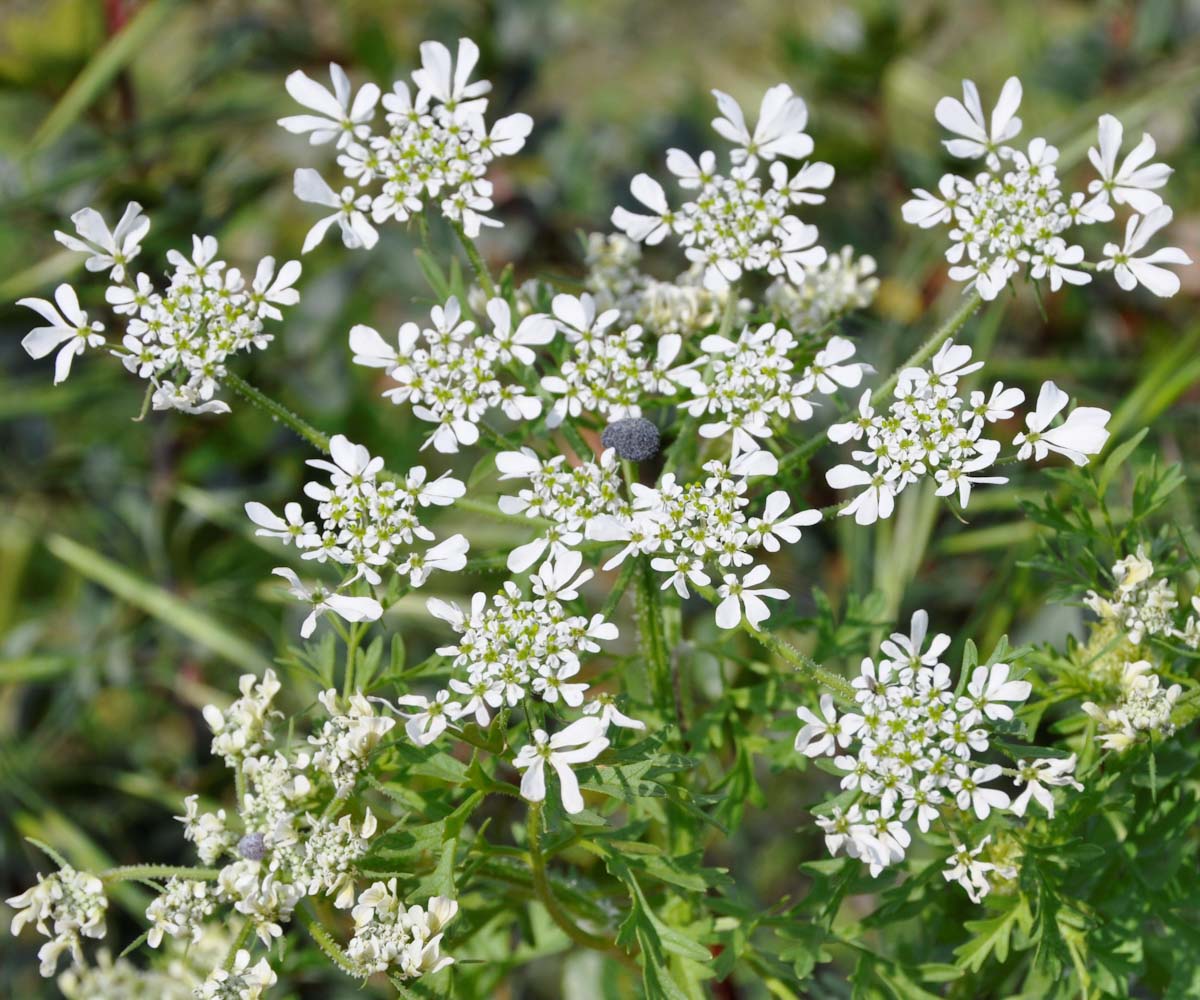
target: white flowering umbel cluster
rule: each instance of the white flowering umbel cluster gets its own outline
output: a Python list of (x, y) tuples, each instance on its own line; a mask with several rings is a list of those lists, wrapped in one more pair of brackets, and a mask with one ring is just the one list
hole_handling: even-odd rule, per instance
[(466, 565), (467, 538), (456, 534), (423, 550), (417, 544), (435, 541), (435, 534), (420, 522), (420, 509), (432, 506), (448, 506), (465, 493), (464, 483), (445, 474), (429, 482), (424, 467), (413, 467), (402, 481), (382, 478), (383, 458), (371, 456), (364, 446), (351, 443), (341, 434), (329, 441), (331, 461), (311, 458), (306, 464), (329, 473), (329, 482), (307, 482), (303, 492), (318, 503), (318, 522), (306, 521), (300, 503), (287, 503), (282, 518), (257, 501), (245, 504), (246, 515), (258, 526), (256, 534), (281, 540), (285, 545), (294, 542), (305, 560), (342, 566), (347, 575), (335, 590), (303, 584), (294, 571), (283, 566), (272, 571), (287, 581), (291, 595), (312, 607), (300, 630), (303, 637), (311, 635), (321, 614), (331, 611), (350, 622), (379, 619), (383, 607), (374, 598), (343, 593), (361, 579), (374, 588), (382, 584), (381, 568), (387, 567), (414, 587), (420, 587), (434, 570), (459, 571)]
[(63, 863), (57, 872), (45, 877), (38, 873), (36, 884), (24, 892), (6, 900), (7, 905), (18, 911), (12, 920), (11, 931), (16, 936), (26, 924), (33, 924), (39, 933), (48, 939), (38, 952), (41, 976), (53, 977), (65, 952), (75, 967), (84, 964), (81, 937), (100, 939), (104, 937), (107, 901), (101, 880), (93, 874), (81, 872)]
[(474, 238), (483, 226), (501, 225), (486, 214), (493, 209), (492, 186), (485, 176), (493, 159), (520, 151), (533, 125), (529, 116), (519, 113), (497, 120), (489, 129), (485, 120), (490, 82), (469, 80), (480, 55), (474, 41), (460, 38), (456, 60), (442, 43), (429, 40), (420, 46), (422, 66), (411, 74), (416, 93), (403, 81), (395, 81), (391, 92), (382, 97), (385, 129), (377, 131), (374, 122), (381, 89), (370, 82), (354, 93), (345, 71), (331, 63), (332, 91), (297, 69), (285, 82), (289, 95), (312, 112), (280, 119), (279, 124), (292, 133), (309, 135), (312, 145), (334, 142), (340, 152), (336, 160), (348, 184), (336, 192), (315, 169), (303, 168), (295, 172), (295, 193), (301, 200), (334, 210), (309, 230), (303, 252), (313, 249), (335, 223), (347, 248), (373, 247), (379, 238), (375, 226), (390, 220), (406, 221), (431, 202), (438, 203), (442, 214)]
[[(747, 325), (736, 341), (715, 333), (704, 338), (699, 346), (707, 357), (673, 373), (676, 382), (688, 389), (692, 397), (681, 405), (692, 416), (707, 420), (698, 427), (702, 438), (719, 438), (731, 434), (732, 457), (761, 448), (758, 439), (773, 436), (772, 423), (809, 419), (814, 414), (813, 394), (831, 395), (840, 387), (858, 387), (865, 372), (874, 370), (864, 363), (848, 362), (856, 350), (851, 340), (834, 335), (799, 372), (790, 356), (800, 346), (790, 331), (768, 323), (753, 329)], [(695, 366), (705, 363), (704, 371)]]
[[(986, 426), (1009, 418), (1025, 398), (1023, 390), (996, 383), (989, 394), (974, 390), (966, 401), (958, 388), (959, 379), (982, 368), (982, 362), (973, 362), (971, 348), (948, 340), (931, 360), (929, 368), (902, 369), (887, 412), (875, 412), (869, 389), (861, 397), (857, 419), (832, 425), (827, 433), (835, 443), (862, 442), (851, 454), (857, 465), (841, 464), (827, 471), (827, 482), (836, 489), (862, 489), (839, 513), (865, 525), (892, 514), (897, 496), (910, 485), (932, 474), (940, 497), (956, 495), (963, 508), (967, 506), (973, 485), (1006, 483), (1007, 477), (979, 475), (997, 462), (1001, 442), (982, 436)], [(1050, 381), (1043, 385), (1034, 411), (1026, 416), (1027, 429), (1014, 438), (1018, 459), (1043, 459), (1053, 451), (1082, 466), (1102, 449), (1108, 438), (1106, 409), (1077, 406), (1058, 427), (1049, 426), (1068, 403), (1068, 396)]]
[(391, 347), (375, 329), (360, 324), (350, 330), (349, 341), (356, 364), (383, 369), (397, 385), (382, 394), (396, 404), (410, 403), (416, 417), (437, 426), (425, 443), (446, 454), (479, 441), (479, 423), (487, 412), (497, 407), (512, 421), (532, 420), (542, 413), (542, 402), (518, 383), (502, 380), (504, 370), (534, 363), (532, 346), (546, 344), (556, 335), (552, 320), (542, 314), (526, 315), (514, 329), (510, 305), (502, 298), (487, 300), (485, 309), (493, 328), (489, 334), (477, 330), (475, 321), (464, 319), (458, 299), (451, 297), (444, 306), (435, 306), (431, 312), (431, 325), (423, 328), (410, 321), (399, 328), (397, 346)]
[[(527, 599), (511, 580), (489, 601), (485, 593), (476, 593), (467, 612), (451, 602), (435, 599), (426, 602), (431, 615), (448, 623), (458, 635), (456, 644), (439, 648), (438, 654), (451, 658), (455, 675), (432, 699), (411, 693), (396, 699), (401, 713), (407, 716), (406, 732), (417, 745), (429, 745), (454, 724), (467, 719), (486, 729), (496, 710), (508, 711), (536, 699), (555, 711), (582, 709), (584, 716), (549, 739), (541, 728), (531, 731), (535, 742), (515, 756), (514, 765), (527, 770), (521, 791), (529, 801), (542, 801), (546, 792), (541, 768), (548, 760), (559, 774), (564, 807), (574, 814), (584, 807), (577, 780), (567, 764), (593, 760), (609, 743), (604, 734), (610, 724), (640, 729), (645, 726), (617, 711), (611, 702), (594, 698), (586, 705), (590, 684), (576, 680), (584, 657), (601, 651), (599, 643), (617, 639), (618, 629), (600, 615), (574, 615), (565, 605), (578, 599), (580, 587), (593, 577), (593, 570), (581, 570), (582, 556), (574, 550), (564, 549), (546, 559), (531, 579), (533, 596)], [(568, 743), (573, 748), (566, 757), (553, 755)]]
[[(826, 260), (826, 251), (816, 245), (817, 229), (792, 213), (797, 206), (822, 203), (835, 174), (831, 164), (807, 161), (792, 174), (780, 157), (803, 161), (813, 150), (813, 141), (804, 131), (808, 116), (805, 102), (786, 84), (779, 84), (765, 93), (754, 130), (750, 132), (739, 104), (728, 94), (713, 90), (721, 114), (712, 123), (716, 132), (733, 145), (728, 175), (718, 173), (715, 153), (705, 150), (697, 160), (681, 149), (669, 149), (665, 163), (681, 189), (692, 198), (672, 208), (661, 185), (647, 174), (638, 174), (631, 183), (632, 194), (650, 214), (639, 214), (618, 206), (612, 213), (612, 223), (636, 242), (656, 245), (671, 233), (680, 241), (689, 260), (704, 266), (703, 285), (710, 290), (720, 290), (740, 279), (743, 273), (765, 271), (772, 276), (785, 275), (793, 284), (802, 284), (808, 271)], [(767, 179), (760, 175), (760, 165), (769, 163)]]
[(808, 271), (805, 282), (798, 287), (785, 280), (777, 279), (768, 286), (764, 294), (764, 303), (777, 317), (778, 324), (789, 329), (799, 336), (815, 334), (848, 313), (868, 307), (873, 302), (880, 283), (875, 274), (877, 265), (873, 257), (864, 254), (856, 257), (851, 246), (844, 246), (839, 253), (829, 255), (821, 265)]
[(619, 311), (621, 324), (637, 324), (656, 335), (677, 334), (685, 338), (718, 323), (725, 309), (730, 292), (728, 287), (714, 290), (703, 286), (703, 265), (694, 264), (674, 281), (663, 281), (641, 271), (642, 246), (621, 233), (606, 234), (593, 233), (588, 236), (585, 258), (587, 269), (585, 286), (594, 299), (600, 312), (615, 308)]
[(757, 628), (770, 614), (762, 598), (785, 599), (787, 592), (775, 587), (761, 587), (770, 574), (766, 565), (755, 565), (755, 549), (773, 552), (800, 539), (800, 527), (820, 521), (820, 511), (806, 510), (787, 516), (790, 500), (785, 491), (774, 491), (767, 497), (761, 516), (748, 516), (750, 479), (775, 476), (779, 465), (773, 454), (764, 450), (745, 452), (729, 463), (714, 461), (704, 464), (705, 479), (681, 485), (673, 473), (666, 473), (656, 487), (630, 483), (630, 497), (622, 496), (613, 449), (606, 450), (599, 460), (564, 470), (561, 456), (543, 462), (531, 449), (496, 456), (502, 479), (527, 479), (530, 485), (514, 496), (500, 497), (502, 511), (555, 522), (544, 535), (510, 552), (508, 567), (514, 572), (532, 565), (548, 548), (552, 556), (569, 551), (585, 539), (622, 546), (603, 566), (609, 571), (631, 557), (650, 557), (650, 567), (666, 577), (661, 588), (673, 587), (683, 598), (691, 595), (687, 583), (706, 587), (712, 582), (706, 568), (716, 565), (723, 579), (715, 621), (724, 629), (735, 628), (744, 617)]
[[(228, 413), (229, 405), (215, 396), (225, 375), (228, 358), (237, 353), (266, 347), (273, 338), (265, 322), (282, 320), (281, 306), (293, 306), (300, 298), (293, 286), (302, 272), (299, 262), (289, 261), (276, 271), (274, 257), (262, 258), (251, 281), (217, 257), (218, 243), (212, 236), (194, 237), (191, 258), (174, 249), (166, 255), (174, 270), (168, 275), (165, 291), (159, 291), (146, 273), (133, 274), (129, 269), (151, 224), (137, 203), (130, 203), (116, 227), (111, 232), (100, 213), (88, 207), (72, 215), (78, 237), (56, 231), (55, 237), (68, 248), (89, 255), (85, 265), (89, 271), (107, 271), (110, 282), (104, 296), (125, 332), (120, 343), (109, 348), (128, 370), (151, 384), (150, 400), (155, 410), (174, 409), (189, 413)], [(74, 357), (106, 343), (103, 322), (88, 320), (71, 285), (59, 285), (53, 301), (29, 297), (18, 301), (38, 313), (47, 323), (26, 335), (21, 345), (32, 358), (42, 358), (57, 349), (54, 383), (67, 379)]]
[[(928, 615), (922, 610), (913, 614), (909, 635), (895, 633), (881, 645), (879, 659), (865, 658), (853, 685), (857, 712), (838, 712), (830, 695), (820, 697), (820, 716), (804, 706), (796, 710), (803, 724), (794, 746), (809, 758), (831, 757), (835, 768), (843, 774), (841, 784), (846, 800), (816, 817), (831, 854), (845, 853), (868, 864), (873, 876), (904, 860), (911, 841), (910, 822), (925, 834), (940, 817), (985, 820), (995, 810), (1023, 815), (1032, 796), (1053, 815), (1054, 803), (1045, 786), (1074, 785), (1074, 758), (1037, 758), (1031, 766), (1022, 760), (1016, 770), (983, 761), (991, 746), (992, 726), (1014, 719), (1013, 705), (1023, 704), (1032, 691), (1028, 681), (1012, 679), (1012, 667), (1004, 662), (977, 666), (954, 690), (949, 666), (940, 660), (951, 641), (945, 633), (932, 636), (927, 645)], [(971, 876), (969, 865), (963, 873), (946, 876), (959, 880), (976, 901), (987, 889), (987, 882)], [(1006, 774), (1027, 788), (1016, 800), (992, 783)]]
[[(994, 299), (1020, 270), (1026, 269), (1033, 280), (1048, 278), (1052, 291), (1065, 283), (1080, 285), (1091, 282), (1089, 270), (1112, 271), (1119, 286), (1128, 291), (1140, 284), (1158, 296), (1173, 296), (1181, 287), (1178, 276), (1160, 265), (1192, 263), (1184, 251), (1170, 246), (1143, 254), (1150, 239), (1172, 220), (1172, 212), (1158, 193), (1173, 171), (1165, 163), (1151, 163), (1157, 148), (1149, 133), (1118, 163), (1124, 128), (1113, 115), (1099, 117), (1097, 146), (1088, 151), (1097, 175), (1085, 191), (1064, 194), (1057, 171), (1058, 149), (1041, 138), (1032, 139), (1025, 150), (1007, 144), (1021, 131), (1022, 121), (1016, 115), (1022, 96), (1021, 82), (1014, 76), (1006, 82), (990, 118), (986, 118), (975, 83), (963, 81), (963, 98), (942, 97), (934, 112), (939, 123), (958, 137), (944, 142), (953, 157), (983, 160), (985, 168), (971, 179), (951, 173), (942, 176), (935, 193), (919, 188), (902, 209), (905, 221), (926, 228), (948, 223), (951, 246), (946, 252), (951, 278), (974, 287), (985, 300)], [(1064, 235), (1070, 228), (1113, 221), (1116, 205), (1130, 208), (1123, 243), (1106, 242), (1101, 260), (1089, 265), (1084, 246), (1068, 242)]]
[(1200, 594), (1191, 599), (1192, 612), (1180, 624), (1175, 590), (1167, 579), (1155, 578), (1155, 565), (1140, 544), (1135, 553), (1116, 562), (1111, 569), (1115, 586), (1110, 598), (1089, 590), (1083, 603), (1099, 617), (1087, 649), (1087, 663), (1096, 683), (1096, 699), (1083, 702), (1082, 709), (1095, 721), (1100, 744), (1106, 749), (1120, 752), (1146, 740), (1170, 737), (1175, 729), (1171, 716), (1183, 689), (1179, 683), (1165, 685), (1156, 671), (1160, 669), (1160, 652), (1149, 640), (1178, 640), (1193, 650), (1200, 646)]

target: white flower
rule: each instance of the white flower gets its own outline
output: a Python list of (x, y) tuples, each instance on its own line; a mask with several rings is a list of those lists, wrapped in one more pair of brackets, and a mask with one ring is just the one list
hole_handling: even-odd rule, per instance
[(22, 347), (34, 360), (46, 357), (52, 350), (62, 345), (56, 357), (54, 384), (59, 384), (68, 377), (74, 357), (82, 354), (87, 347), (97, 347), (104, 343), (103, 324), (98, 321), (89, 323), (87, 313), (81, 309), (76, 294), (69, 284), (59, 284), (55, 292), (55, 303), (39, 298), (22, 298), (16, 303), (32, 309), (45, 319), (48, 325), (35, 328), (22, 339)]
[(805, 723), (795, 738), (795, 749), (809, 757), (817, 757), (834, 751), (836, 746), (846, 747), (865, 722), (862, 716), (850, 713), (838, 717), (831, 694), (823, 694), (820, 699), (820, 707), (823, 718), (819, 718), (808, 708), (801, 706), (796, 709), (797, 716)]
[(396, 698), (396, 704), (416, 708), (415, 712), (400, 712), (407, 718), (406, 731), (411, 739), (419, 746), (427, 746), (445, 731), (450, 721), (457, 719), (463, 712), (461, 704), (450, 699), (450, 693), (443, 689), (431, 700), (421, 695), (406, 695)]
[(346, 186), (339, 194), (334, 191), (315, 169), (309, 168), (296, 169), (294, 177), (294, 191), (299, 200), (335, 209), (333, 213), (318, 221), (310, 230), (305, 239), (302, 252), (307, 253), (320, 243), (328, 229), (336, 223), (341, 231), (343, 243), (348, 249), (372, 248), (378, 240), (378, 233), (365, 216), (371, 205), (369, 195), (359, 195), (353, 187)]
[(910, 619), (910, 634), (894, 633), (880, 647), (881, 651), (891, 659), (915, 668), (921, 666), (934, 667), (940, 662), (941, 656), (950, 645), (950, 636), (940, 633), (935, 635), (930, 642), (928, 649), (924, 649), (928, 628), (928, 613), (924, 610), (916, 610)]
[(240, 1000), (262, 1000), (267, 990), (277, 982), (277, 977), (265, 956), (251, 966), (251, 954), (245, 949), (239, 949), (234, 957), (232, 967), (227, 970), (222, 965), (214, 969), (195, 993), (198, 1000), (229, 1000), (233, 998)]
[(601, 692), (595, 699), (583, 706), (582, 711), (583, 715), (598, 715), (605, 733), (610, 726), (640, 730), (645, 730), (645, 723), (625, 715), (617, 706), (614, 696), (608, 693)]
[(712, 120), (712, 126), (716, 132), (736, 146), (732, 158), (735, 163), (743, 162), (749, 157), (761, 157), (769, 161), (780, 155), (800, 160), (813, 150), (813, 141), (803, 130), (807, 122), (807, 109), (804, 101), (786, 84), (779, 84), (766, 91), (761, 103), (758, 121), (752, 135), (748, 130), (744, 116), (738, 103), (729, 95), (718, 90), (712, 90), (722, 115)]
[(1022, 99), (1022, 87), (1017, 77), (1011, 77), (1005, 82), (989, 123), (985, 118), (978, 90), (971, 80), (963, 80), (963, 101), (948, 96), (940, 99), (935, 109), (935, 117), (942, 126), (962, 138), (943, 141), (947, 149), (954, 156), (964, 158), (988, 157), (990, 166), (998, 162), (997, 153), (1000, 146), (1019, 132), (1022, 124), (1016, 113)]
[(278, 321), (282, 319), (282, 312), (276, 307), (280, 305), (288, 306), (296, 304), (299, 300), (299, 293), (293, 286), (302, 273), (302, 265), (297, 261), (286, 261), (276, 275), (275, 268), (275, 258), (268, 256), (260, 261), (252, 285), (250, 300), (257, 305), (257, 315)]
[(309, 638), (315, 629), (317, 620), (325, 612), (332, 612), (349, 622), (374, 621), (382, 617), (383, 607), (373, 598), (344, 595), (329, 591), (318, 583), (309, 587), (304, 585), (292, 569), (284, 567), (272, 569), (273, 574), (282, 577), (288, 584), (289, 593), (297, 599), (312, 604), (312, 609), (302, 624), (300, 633), (303, 638)]
[(158, 948), (165, 936), (175, 939), (186, 938), (194, 943), (200, 940), (203, 934), (203, 923), (215, 910), (217, 901), (209, 883), (172, 877), (166, 884), (165, 891), (154, 899), (146, 910), (146, 917), (151, 926), (147, 934), (147, 942), (151, 948)]
[(457, 53), (457, 66), (453, 64), (449, 50), (441, 42), (429, 41), (421, 44), (422, 67), (411, 74), (422, 95), (428, 95), (464, 116), (470, 112), (481, 111), (486, 102), (472, 100), (490, 92), (491, 84), (486, 81), (469, 82), (470, 75), (478, 61), (479, 50), (476, 44), (468, 38), (460, 38)]
[(285, 505), (283, 517), (276, 515), (262, 503), (250, 501), (244, 504), (244, 509), (247, 515), (258, 527), (255, 532), (256, 536), (275, 538), (282, 540), (285, 545), (293, 541), (297, 542), (315, 532), (315, 526), (310, 522), (304, 520), (301, 505), (295, 502), (290, 502)]
[(102, 881), (94, 875), (64, 865), (60, 870), (46, 877), (38, 874), (36, 884), (22, 893), (6, 900), (8, 906), (18, 911), (12, 919), (10, 928), (13, 935), (18, 935), (26, 924), (32, 923), (38, 932), (49, 939), (39, 950), (40, 974), (48, 978), (55, 974), (62, 954), (69, 953), (75, 965), (83, 965), (84, 959), (80, 936), (96, 939), (104, 938), (107, 902)]
[(999, 663), (989, 666), (976, 667), (967, 688), (968, 694), (960, 697), (956, 707), (963, 716), (965, 725), (973, 725), (981, 715), (991, 720), (1012, 720), (1014, 711), (1004, 702), (1022, 703), (1027, 700), (1032, 690), (1031, 684), (1026, 681), (1009, 680), (1011, 668), (1008, 664)]
[(948, 782), (948, 789), (955, 796), (958, 807), (964, 811), (973, 809), (977, 817), (982, 820), (987, 818), (993, 808), (1003, 810), (1009, 806), (1010, 798), (1006, 793), (997, 789), (982, 787), (985, 783), (996, 779), (1002, 773), (999, 765), (991, 764), (976, 768), (964, 763), (957, 763), (954, 768), (954, 777)]
[(895, 493), (888, 479), (878, 472), (873, 473), (848, 464), (841, 464), (828, 470), (826, 474), (827, 483), (834, 489), (850, 489), (858, 487), (866, 487), (839, 511), (839, 516), (854, 516), (856, 523), (867, 526), (880, 518), (888, 519), (893, 511)]
[(1073, 754), (1066, 758), (1039, 758), (1029, 762), (1025, 760), (1018, 761), (1016, 783), (1026, 787), (1011, 804), (1011, 810), (1015, 815), (1024, 816), (1031, 797), (1035, 799), (1046, 811), (1049, 818), (1053, 818), (1055, 812), (1053, 795), (1046, 786), (1070, 786), (1080, 792), (1083, 786), (1073, 778), (1077, 759)]
[(1152, 137), (1144, 132), (1140, 142), (1126, 157), (1118, 169), (1116, 161), (1123, 137), (1123, 125), (1113, 115), (1104, 114), (1098, 119), (1098, 147), (1088, 149), (1088, 156), (1100, 177), (1089, 183), (1088, 191), (1104, 199), (1111, 197), (1117, 204), (1129, 204), (1134, 211), (1143, 214), (1151, 212), (1162, 204), (1162, 198), (1153, 191), (1165, 185), (1173, 170), (1164, 163), (1147, 163), (1155, 155), (1156, 145)]
[(779, 588), (758, 586), (768, 579), (770, 572), (765, 565), (756, 565), (739, 580), (736, 574), (726, 574), (718, 592), (722, 599), (716, 610), (716, 622), (719, 627), (729, 629), (736, 628), (744, 616), (756, 630), (770, 615), (770, 610), (761, 598), (788, 599), (788, 592)]
[(309, 133), (310, 143), (317, 146), (335, 139), (337, 148), (343, 148), (354, 139), (365, 139), (370, 133), (369, 121), (374, 117), (375, 108), (380, 96), (380, 89), (373, 83), (366, 83), (353, 98), (350, 81), (341, 67), (331, 63), (330, 71), (334, 88), (332, 92), (297, 69), (287, 77), (285, 87), (294, 100), (317, 113), (285, 117), (277, 123), (293, 134)]
[(130, 202), (114, 230), (110, 231), (101, 214), (90, 207), (79, 210), (70, 217), (80, 238), (55, 230), (54, 237), (70, 250), (89, 254), (85, 268), (93, 272), (109, 269), (110, 280), (120, 283), (125, 280), (127, 266), (140, 252), (140, 245), (150, 227), (150, 219), (141, 214), (143, 208), (136, 202)]
[(433, 570), (440, 570), (450, 572), (458, 572), (466, 566), (469, 542), (465, 536), (458, 534), (447, 538), (423, 553), (414, 551), (400, 567), (400, 572), (409, 576), (412, 587), (421, 587)]
[(965, 845), (959, 845), (952, 856), (947, 859), (945, 869), (942, 874), (946, 881), (956, 881), (964, 888), (972, 902), (979, 903), (990, 891), (990, 885), (987, 879), (988, 873), (996, 870), (996, 866), (992, 863), (979, 860), (978, 856), (990, 841), (990, 835), (983, 838), (973, 850), (968, 850)]
[(534, 732), (534, 743), (521, 748), (514, 761), (514, 766), (524, 771), (520, 788), (522, 796), (530, 802), (542, 802), (546, 796), (545, 768), (548, 763), (558, 775), (563, 806), (568, 813), (579, 813), (585, 806), (571, 765), (594, 760), (609, 744), (609, 740), (603, 735), (604, 727), (600, 719), (589, 716), (578, 720), (551, 737), (539, 729)]
[(611, 214), (611, 222), (636, 242), (655, 245), (661, 242), (670, 231), (673, 216), (669, 209), (664, 190), (661, 185), (646, 174), (642, 173), (635, 176), (631, 183), (631, 192), (638, 201), (654, 214), (649, 215), (633, 213), (620, 206), (616, 207)]
[(1013, 443), (1019, 447), (1018, 458), (1024, 460), (1031, 455), (1039, 462), (1051, 452), (1062, 454), (1078, 466), (1087, 465), (1090, 456), (1097, 454), (1102, 450), (1109, 436), (1106, 426), (1111, 414), (1107, 410), (1091, 407), (1077, 407), (1069, 413), (1063, 423), (1057, 427), (1049, 428), (1050, 424), (1068, 403), (1069, 397), (1051, 381), (1046, 381), (1040, 390), (1035, 411), (1026, 416), (1027, 430), (1015, 437)]
[(761, 538), (761, 546), (769, 552), (779, 551), (781, 542), (791, 545), (799, 541), (801, 536), (800, 527), (819, 523), (822, 519), (821, 511), (812, 509), (800, 511), (786, 518), (782, 517), (790, 505), (790, 498), (784, 490), (771, 492), (766, 499), (761, 517), (750, 519), (748, 526), (752, 532), (751, 541)]
[(1097, 265), (1097, 271), (1113, 270), (1113, 275), (1119, 286), (1128, 292), (1140, 284), (1159, 297), (1175, 296), (1180, 287), (1180, 279), (1176, 274), (1163, 268), (1161, 264), (1189, 265), (1193, 262), (1183, 250), (1175, 247), (1161, 248), (1145, 256), (1135, 256), (1158, 231), (1171, 222), (1174, 214), (1169, 207), (1162, 205), (1143, 216), (1132, 215), (1127, 223), (1124, 244), (1107, 243), (1103, 249), (1105, 259)]

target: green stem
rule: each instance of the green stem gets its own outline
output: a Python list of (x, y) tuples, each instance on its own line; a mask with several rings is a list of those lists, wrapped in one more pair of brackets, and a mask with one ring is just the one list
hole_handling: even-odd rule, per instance
[(451, 224), (457, 236), (476, 275), (480, 285), (488, 299), (494, 298), (496, 294), (496, 289), (489, 270), (474, 242), (466, 233), (460, 222), (452, 222)]
[(305, 906), (301, 904), (294, 912), (297, 919), (302, 924), (309, 935), (327, 957), (345, 973), (356, 978), (361, 978), (361, 973), (355, 969), (353, 964), (329, 932)]
[(583, 929), (564, 911), (554, 894), (546, 873), (545, 860), (540, 847), (540, 840), (542, 817), (542, 803), (530, 804), (527, 829), (530, 865), (534, 889), (539, 900), (553, 921), (574, 942), (583, 947), (604, 952), (616, 952), (623, 956), (613, 941)]
[(238, 952), (247, 945), (254, 931), (254, 923), (248, 917), (244, 922), (237, 936), (230, 946), (222, 967), (227, 971), (232, 970), (235, 963)]
[(355, 663), (360, 637), (360, 632), (358, 626), (352, 624), (349, 630), (347, 648), (345, 672), (343, 684), (343, 698), (348, 699), (354, 693)]
[(115, 867), (99, 873), (99, 878), (105, 882), (117, 882), (133, 880), (171, 878), (174, 877), (190, 879), (196, 881), (214, 881), (219, 875), (219, 869), (213, 868), (145, 864), (147, 865), (131, 865)]
[(638, 567), (636, 579), (637, 613), (642, 653), (650, 669), (657, 704), (664, 710), (674, 701), (670, 670), (669, 654), (666, 645), (660, 593), (656, 576), (650, 564), (650, 555), (636, 556)]
[(329, 452), (329, 437), (310, 425), (299, 416), (259, 390), (231, 371), (224, 375), (224, 382), (238, 394), (271, 415), (273, 419), (284, 424), (304, 440), (323, 452)]
[[(739, 623), (740, 628), (766, 648), (770, 650), (811, 678), (831, 689), (847, 705), (856, 705), (854, 689), (846, 679), (826, 669), (785, 641), (770, 633), (757, 629), (744, 618)], [(720, 601), (715, 590), (709, 586), (693, 585), (698, 593), (715, 606)]]

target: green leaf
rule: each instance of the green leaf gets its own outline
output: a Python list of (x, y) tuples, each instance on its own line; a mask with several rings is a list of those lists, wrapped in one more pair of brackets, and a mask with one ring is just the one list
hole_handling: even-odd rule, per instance
[(1143, 428), (1132, 437), (1115, 447), (1106, 459), (1097, 476), (1097, 494), (1102, 497), (1106, 494), (1112, 480), (1147, 434), (1150, 428)]
[(1032, 924), (1032, 917), (1025, 897), (1021, 896), (1011, 901), (1004, 911), (985, 920), (967, 921), (964, 926), (972, 936), (972, 940), (954, 950), (958, 967), (978, 973), (988, 958), (994, 956), (996, 961), (1002, 963), (1008, 958), (1011, 936), (1015, 927), (1020, 927), (1027, 931)]
[(240, 667), (261, 675), (271, 667), (271, 663), (249, 643), (227, 630), (219, 621), (198, 609), (194, 605), (143, 579), (102, 555), (64, 536), (55, 534), (46, 539), (46, 546), (54, 555), (88, 579), (96, 583), (205, 648)]

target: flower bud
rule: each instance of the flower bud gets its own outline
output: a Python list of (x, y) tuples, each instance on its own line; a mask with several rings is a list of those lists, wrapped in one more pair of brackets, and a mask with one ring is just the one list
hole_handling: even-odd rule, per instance
[(604, 448), (613, 448), (620, 459), (638, 462), (645, 461), (653, 457), (660, 451), (660, 436), (657, 427), (650, 421), (641, 417), (623, 419), (612, 422), (604, 429), (601, 440)]

